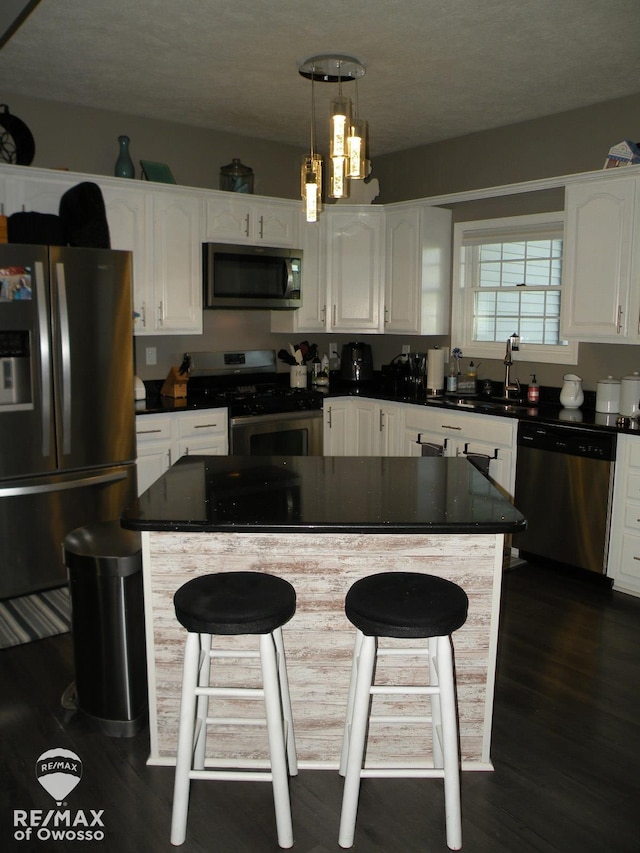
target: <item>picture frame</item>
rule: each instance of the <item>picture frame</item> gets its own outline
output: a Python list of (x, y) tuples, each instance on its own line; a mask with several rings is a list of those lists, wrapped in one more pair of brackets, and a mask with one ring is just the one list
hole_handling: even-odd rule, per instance
[(143, 180), (173, 184), (177, 184), (168, 165), (163, 163), (145, 160), (140, 160), (141, 170), (141, 176)]

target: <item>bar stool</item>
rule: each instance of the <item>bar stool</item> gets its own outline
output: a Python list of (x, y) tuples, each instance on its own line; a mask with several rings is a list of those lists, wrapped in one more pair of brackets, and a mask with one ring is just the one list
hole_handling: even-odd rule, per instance
[[(419, 573), (391, 572), (368, 576), (354, 583), (345, 598), (345, 614), (357, 629), (339, 774), (345, 776), (338, 845), (346, 849), (353, 845), (361, 778), (444, 778), (444, 783), (447, 846), (455, 851), (462, 846), (459, 769), (458, 733), (451, 633), (467, 621), (468, 597), (458, 585), (438, 577)], [(432, 726), (433, 760), (429, 766), (411, 768), (386, 766), (363, 768), (363, 759), (369, 723), (377, 721), (387, 723), (428, 722)], [(376, 659), (384, 654), (425, 655), (429, 666), (429, 684), (422, 686), (376, 686), (374, 671)], [(370, 702), (373, 695), (427, 695), (431, 701), (431, 715), (423, 717), (370, 716)], [(378, 649), (378, 637), (414, 639), (428, 638), (426, 647)]]
[[(191, 779), (238, 781), (272, 781), (278, 842), (281, 848), (291, 848), (293, 841), (288, 776), (298, 774), (291, 708), (281, 627), (296, 613), (296, 595), (293, 586), (283, 579), (263, 572), (231, 572), (210, 574), (195, 578), (179, 588), (174, 597), (176, 617), (187, 631), (185, 650), (170, 843), (180, 846), (185, 840)], [(206, 726), (217, 724), (264, 725), (265, 719), (209, 717), (210, 697), (238, 697), (248, 699), (264, 699), (270, 759), (270, 770), (230, 768), (226, 769), (205, 769)], [(211, 661), (215, 658), (261, 658), (262, 688), (210, 686)], [(240, 635), (259, 634), (259, 650), (212, 649), (212, 635)]]

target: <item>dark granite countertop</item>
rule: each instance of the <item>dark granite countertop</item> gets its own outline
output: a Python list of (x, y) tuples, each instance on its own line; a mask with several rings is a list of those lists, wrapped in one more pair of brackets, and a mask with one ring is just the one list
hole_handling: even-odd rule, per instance
[(181, 458), (122, 514), (122, 526), (134, 530), (204, 532), (287, 533), (447, 533), (455, 534), (516, 532), (525, 528), (525, 519), (466, 458), (242, 456), (187, 456)]
[[(445, 395), (438, 397), (427, 397), (424, 391), (417, 393), (404, 393), (384, 382), (376, 373), (372, 381), (360, 384), (349, 383), (333, 377), (329, 389), (319, 389), (329, 398), (345, 396), (356, 396), (374, 400), (405, 403), (432, 408), (438, 408), (533, 421), (548, 424), (573, 424), (590, 429), (602, 429), (619, 433), (640, 434), (640, 424), (632, 417), (627, 427), (617, 426), (618, 415), (595, 412), (595, 392), (585, 392), (585, 403), (578, 409), (565, 409), (559, 405), (559, 389), (542, 387), (540, 404), (535, 406), (515, 401), (513, 406), (502, 406), (494, 399), (486, 399), (481, 396), (465, 397), (458, 395)], [(168, 413), (221, 407), (219, 400), (196, 397), (179, 400), (163, 397), (159, 394), (160, 382), (145, 382), (148, 392), (147, 401), (136, 403), (136, 414)], [(497, 392), (499, 383), (495, 383)]]

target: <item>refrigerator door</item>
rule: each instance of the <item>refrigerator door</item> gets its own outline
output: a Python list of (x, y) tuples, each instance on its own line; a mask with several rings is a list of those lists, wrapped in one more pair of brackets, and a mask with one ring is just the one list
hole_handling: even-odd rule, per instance
[(0, 479), (42, 474), (55, 471), (57, 463), (55, 450), (53, 373), (50, 337), (50, 315), (48, 269), (48, 252), (46, 247), (8, 244), (0, 246)]
[(88, 468), (135, 460), (131, 267), (131, 253), (106, 250), (50, 247), (52, 299), (54, 373), (57, 390), (56, 418), (59, 468), (63, 470)]
[(78, 527), (97, 522), (117, 519), (125, 507), (135, 499), (136, 487), (135, 465), (124, 465), (77, 473), (59, 474), (0, 483), (0, 540), (3, 544), (3, 556), (0, 565), (0, 598), (14, 597), (65, 584), (67, 580), (62, 543), (67, 534)]

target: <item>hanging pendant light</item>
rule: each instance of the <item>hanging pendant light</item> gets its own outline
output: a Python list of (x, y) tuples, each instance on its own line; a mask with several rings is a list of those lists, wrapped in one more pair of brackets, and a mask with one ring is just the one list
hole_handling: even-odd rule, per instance
[(315, 101), (314, 78), (312, 78), (311, 95), (311, 120), (310, 143), (310, 154), (303, 158), (301, 169), (301, 192), (305, 214), (306, 222), (316, 222), (321, 209), (322, 195), (322, 158), (315, 150)]
[[(364, 66), (355, 58), (342, 55), (318, 55), (307, 60), (299, 67), (299, 73), (313, 82), (318, 81), (338, 84), (338, 94), (330, 101), (330, 164), (328, 194), (330, 198), (341, 199), (348, 198), (350, 193), (350, 179), (365, 178), (369, 171), (368, 156), (368, 131), (367, 122), (358, 117), (357, 86), (356, 87), (356, 111), (354, 116), (351, 99), (342, 94), (342, 82), (356, 81), (365, 74)], [(305, 158), (303, 169), (307, 174), (311, 173), (309, 158)]]

